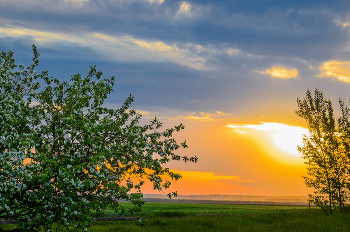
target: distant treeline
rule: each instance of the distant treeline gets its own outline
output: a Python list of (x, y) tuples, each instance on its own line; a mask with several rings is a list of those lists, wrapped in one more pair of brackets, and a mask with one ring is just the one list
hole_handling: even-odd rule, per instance
[(307, 197), (303, 199), (280, 199), (272, 198), (268, 200), (250, 200), (252, 201), (246, 200), (214, 200), (192, 199), (180, 199), (158, 198), (144, 198), (146, 197), (142, 198), (147, 202), (160, 203), (182, 203), (203, 204), (225, 204), (246, 205), (281, 205), (302, 206), (308, 206)]

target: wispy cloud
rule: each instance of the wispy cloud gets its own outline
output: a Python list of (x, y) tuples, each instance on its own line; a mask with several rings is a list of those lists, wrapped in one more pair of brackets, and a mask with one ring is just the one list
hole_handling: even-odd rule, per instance
[(148, 2), (152, 4), (152, 3), (156, 3), (161, 4), (165, 1), (163, 0), (147, 0)]
[(260, 124), (230, 124), (226, 126), (229, 128), (244, 128), (251, 129), (268, 132), (282, 132), (286, 131), (289, 132), (297, 130), (302, 132), (306, 133), (308, 130), (304, 128), (291, 126), (285, 124), (273, 122), (264, 122)]
[[(184, 177), (177, 181), (173, 181), (170, 187), (169, 191), (177, 190), (179, 194), (183, 195), (204, 194), (231, 194), (238, 195), (253, 194), (257, 195), (261, 194), (265, 194), (267, 193), (260, 188), (245, 187), (252, 184), (254, 180), (246, 179), (241, 176), (229, 175), (224, 175), (219, 173), (213, 172), (191, 171), (185, 171), (181, 170), (171, 169), (171, 171), (179, 174)], [(143, 188), (143, 193), (155, 193), (150, 183), (147, 180)], [(164, 180), (168, 180), (169, 178), (165, 176)]]
[(237, 49), (231, 48), (227, 50), (227, 54), (231, 56), (235, 56), (241, 54), (241, 51)]
[(333, 77), (340, 81), (350, 83), (350, 61), (342, 61), (333, 60), (325, 62), (319, 67), (319, 69), (321, 72), (321, 74), (317, 77)]
[[(224, 119), (224, 120), (230, 117), (230, 114), (219, 111), (212, 112), (193, 112), (189, 113), (185, 111), (175, 111), (171, 109), (162, 108), (155, 111), (150, 111), (138, 109), (135, 110), (142, 115), (143, 115), (143, 118), (148, 119), (146, 120), (153, 119), (155, 116), (162, 121), (166, 120), (167, 121), (177, 121), (181, 122), (184, 120), (198, 121), (207, 122), (212, 122), (220, 119)], [(105, 104), (107, 108), (108, 107), (109, 107), (117, 109), (120, 105), (110, 104)]]
[(212, 114), (201, 112), (199, 112), (199, 116), (195, 115), (188, 116), (187, 118), (190, 119), (202, 121), (214, 121), (214, 118), (212, 118)]
[(66, 13), (80, 11), (80, 13), (84, 12), (85, 13), (90, 13), (95, 12), (99, 9), (93, 7), (89, 7), (89, 6), (95, 6), (95, 2), (94, 1), (86, 0), (61, 0), (57, 1), (47, 0), (12, 0), (8, 1), (4, 0), (0, 1), (0, 5), (7, 6), (11, 6), (27, 11), (33, 9), (39, 9), (45, 12), (62, 12), (66, 11)]
[(336, 25), (340, 27), (345, 28), (350, 27), (350, 21), (345, 21), (339, 18), (335, 18), (337, 19), (334, 19), (335, 26)]
[(149, 49), (150, 50), (164, 52), (172, 52), (174, 56), (175, 55), (179, 55), (179, 52), (181, 52), (179, 48), (175, 46), (171, 46), (167, 45), (162, 42), (159, 41), (155, 42), (147, 42), (139, 40), (134, 40), (134, 41), (138, 46)]
[(254, 183), (252, 179), (246, 179), (241, 176), (225, 175), (218, 173), (213, 172), (191, 171), (171, 170), (182, 175), (183, 178), (176, 182), (172, 182), (173, 187), (178, 190), (180, 194), (188, 195), (191, 194), (195, 194), (195, 192), (199, 192), (202, 194), (232, 194), (236, 195), (255, 194), (257, 195), (267, 193), (260, 188), (256, 188), (248, 187)]
[(298, 76), (298, 70), (296, 69), (288, 69), (284, 67), (273, 67), (270, 69), (268, 69), (264, 71), (260, 71), (260, 73), (264, 74), (268, 74), (273, 77), (277, 78), (286, 79), (294, 78)]
[(6, 37), (23, 38), (27, 38), (29, 37), (33, 39), (33, 40), (40, 41), (44, 42), (49, 40), (53, 41), (57, 41), (59, 40), (69, 42), (76, 42), (77, 38), (70, 36), (66, 34), (52, 33), (44, 31), (34, 30), (26, 28), (0, 28), (0, 37)]
[(241, 177), (243, 176), (239, 176), (223, 175), (218, 173), (212, 172), (189, 171), (172, 170), (172, 171), (177, 173), (183, 176), (183, 179), (201, 181), (213, 181), (230, 180), (237, 183), (247, 182), (251, 182), (254, 180), (246, 180)]
[(97, 53), (106, 58), (114, 60), (153, 62), (165, 62), (174, 63), (194, 69), (201, 70), (206, 70), (210, 68), (205, 64), (206, 59), (198, 55), (198, 49), (195, 49), (199, 46), (195, 44), (184, 44), (182, 49), (176, 45), (170, 45), (160, 41), (149, 41), (143, 40), (127, 35), (118, 35), (114, 36), (95, 32), (70, 32), (62, 33), (36, 30), (27, 28), (9, 27), (0, 27), (0, 38), (8, 37), (20, 39), (31, 40), (31, 43), (37, 43), (43, 46), (50, 47), (54, 49), (56, 45), (89, 47)]
[(216, 114), (224, 116), (229, 115), (229, 114), (224, 113), (220, 111), (216, 111)]
[(201, 112), (197, 113), (193, 112), (190, 116), (186, 116), (185, 118), (193, 120), (202, 121), (212, 121), (216, 120), (216, 118), (229, 115), (219, 111), (214, 112), (216, 113), (209, 113)]
[(164, 0), (126, 0), (128, 1), (120, 0), (106, 0), (102, 1), (98, 0), (60, 0), (56, 1), (50, 0), (0, 0), (0, 4), (2, 4), (5, 6), (15, 6), (24, 9), (27, 7), (32, 8), (38, 8), (43, 9), (49, 11), (60, 11), (65, 10), (69, 12), (84, 8), (85, 12), (95, 12), (99, 11), (107, 5), (112, 6), (122, 6), (133, 3), (140, 3), (145, 2), (151, 4), (157, 3), (160, 4), (164, 3)]

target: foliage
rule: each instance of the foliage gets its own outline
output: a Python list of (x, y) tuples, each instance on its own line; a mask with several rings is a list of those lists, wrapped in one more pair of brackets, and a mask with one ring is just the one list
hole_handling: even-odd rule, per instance
[[(162, 182), (162, 176), (167, 176), (176, 181), (182, 176), (162, 166), (171, 160), (197, 162), (197, 157), (181, 157), (174, 153), (181, 147), (187, 147), (186, 142), (179, 144), (172, 137), (173, 133), (185, 129), (182, 124), (158, 133), (162, 125), (156, 118), (147, 125), (139, 125), (140, 115), (134, 110), (128, 110), (134, 98), (130, 95), (119, 109), (110, 109), (103, 107), (104, 101), (113, 90), (114, 76), (108, 79), (102, 79), (102, 72), (96, 71), (95, 66), (91, 67), (86, 79), (79, 74), (72, 75), (70, 82), (61, 82), (57, 79), (48, 76), (47, 70), (39, 74), (34, 70), (38, 63), (39, 54), (33, 44), (33, 62), (30, 66), (19, 65), (19, 71), (15, 71), (16, 65), (12, 52), (2, 52), (0, 59), (0, 202), (0, 218), (19, 220), (18, 229), (35, 232), (42, 225), (46, 231), (51, 231), (53, 223), (58, 223), (61, 227), (72, 228), (72, 231), (85, 230), (92, 225), (92, 218), (102, 216), (107, 207), (120, 214), (139, 212), (143, 204), (141, 188), (145, 178), (153, 183), (153, 188), (162, 191), (170, 186), (170, 181)], [(133, 207), (126, 209), (117, 202), (121, 200), (132, 201)], [(176, 196), (176, 192), (168, 193), (169, 197)], [(137, 183), (133, 183), (134, 178), (138, 179)]]
[(309, 136), (304, 136), (302, 147), (298, 147), (299, 152), (301, 152), (305, 161), (308, 176), (304, 177), (306, 185), (314, 189), (314, 193), (309, 195), (309, 202), (328, 210), (331, 214), (333, 208), (339, 208), (340, 211), (343, 211), (348, 196), (349, 174), (349, 160), (348, 153), (344, 146), (349, 144), (344, 142), (344, 134), (340, 128), (349, 128), (346, 124), (348, 117), (346, 114), (346, 107), (341, 99), (340, 104), (344, 114), (338, 119), (338, 126), (334, 116), (332, 103), (329, 99), (325, 99), (322, 92), (316, 89), (313, 97), (310, 90), (307, 90), (305, 99), (297, 99), (299, 109), (296, 111), (297, 115), (305, 119), (309, 130)]

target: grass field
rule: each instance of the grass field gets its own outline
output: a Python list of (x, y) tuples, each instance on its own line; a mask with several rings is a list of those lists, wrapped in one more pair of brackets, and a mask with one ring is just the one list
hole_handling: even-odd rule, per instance
[[(350, 231), (350, 215), (335, 213), (332, 215), (325, 214), (320, 210), (314, 208), (285, 206), (239, 205), (198, 204), (155, 203), (146, 203), (141, 214), (141, 222), (137, 221), (96, 222), (88, 231), (93, 232), (103, 231), (110, 232), (115, 231), (146, 232), (167, 231), (165, 232), (180, 231), (198, 232), (207, 231), (308, 231)], [(2, 229), (10, 229), (13, 225), (3, 225)], [(108, 211), (105, 216), (113, 216), (113, 211)], [(123, 203), (127, 208), (129, 203)]]
[[(200, 204), (178, 203), (146, 203), (143, 207), (141, 213), (137, 215), (144, 218), (165, 217), (168, 215), (168, 217), (178, 217), (203, 215), (222, 215), (237, 216), (242, 215), (261, 214), (279, 210), (306, 209), (306, 207), (280, 206), (251, 205), (239, 205), (217, 204)], [(114, 216), (114, 211), (107, 211), (105, 216)], [(121, 203), (126, 209), (132, 204), (123, 202)]]

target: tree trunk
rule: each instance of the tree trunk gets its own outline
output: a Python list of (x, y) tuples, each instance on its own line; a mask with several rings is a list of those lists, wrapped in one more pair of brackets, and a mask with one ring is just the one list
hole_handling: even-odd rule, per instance
[(330, 188), (329, 189), (329, 194), (328, 192), (329, 198), (329, 211), (332, 216), (332, 198)]

